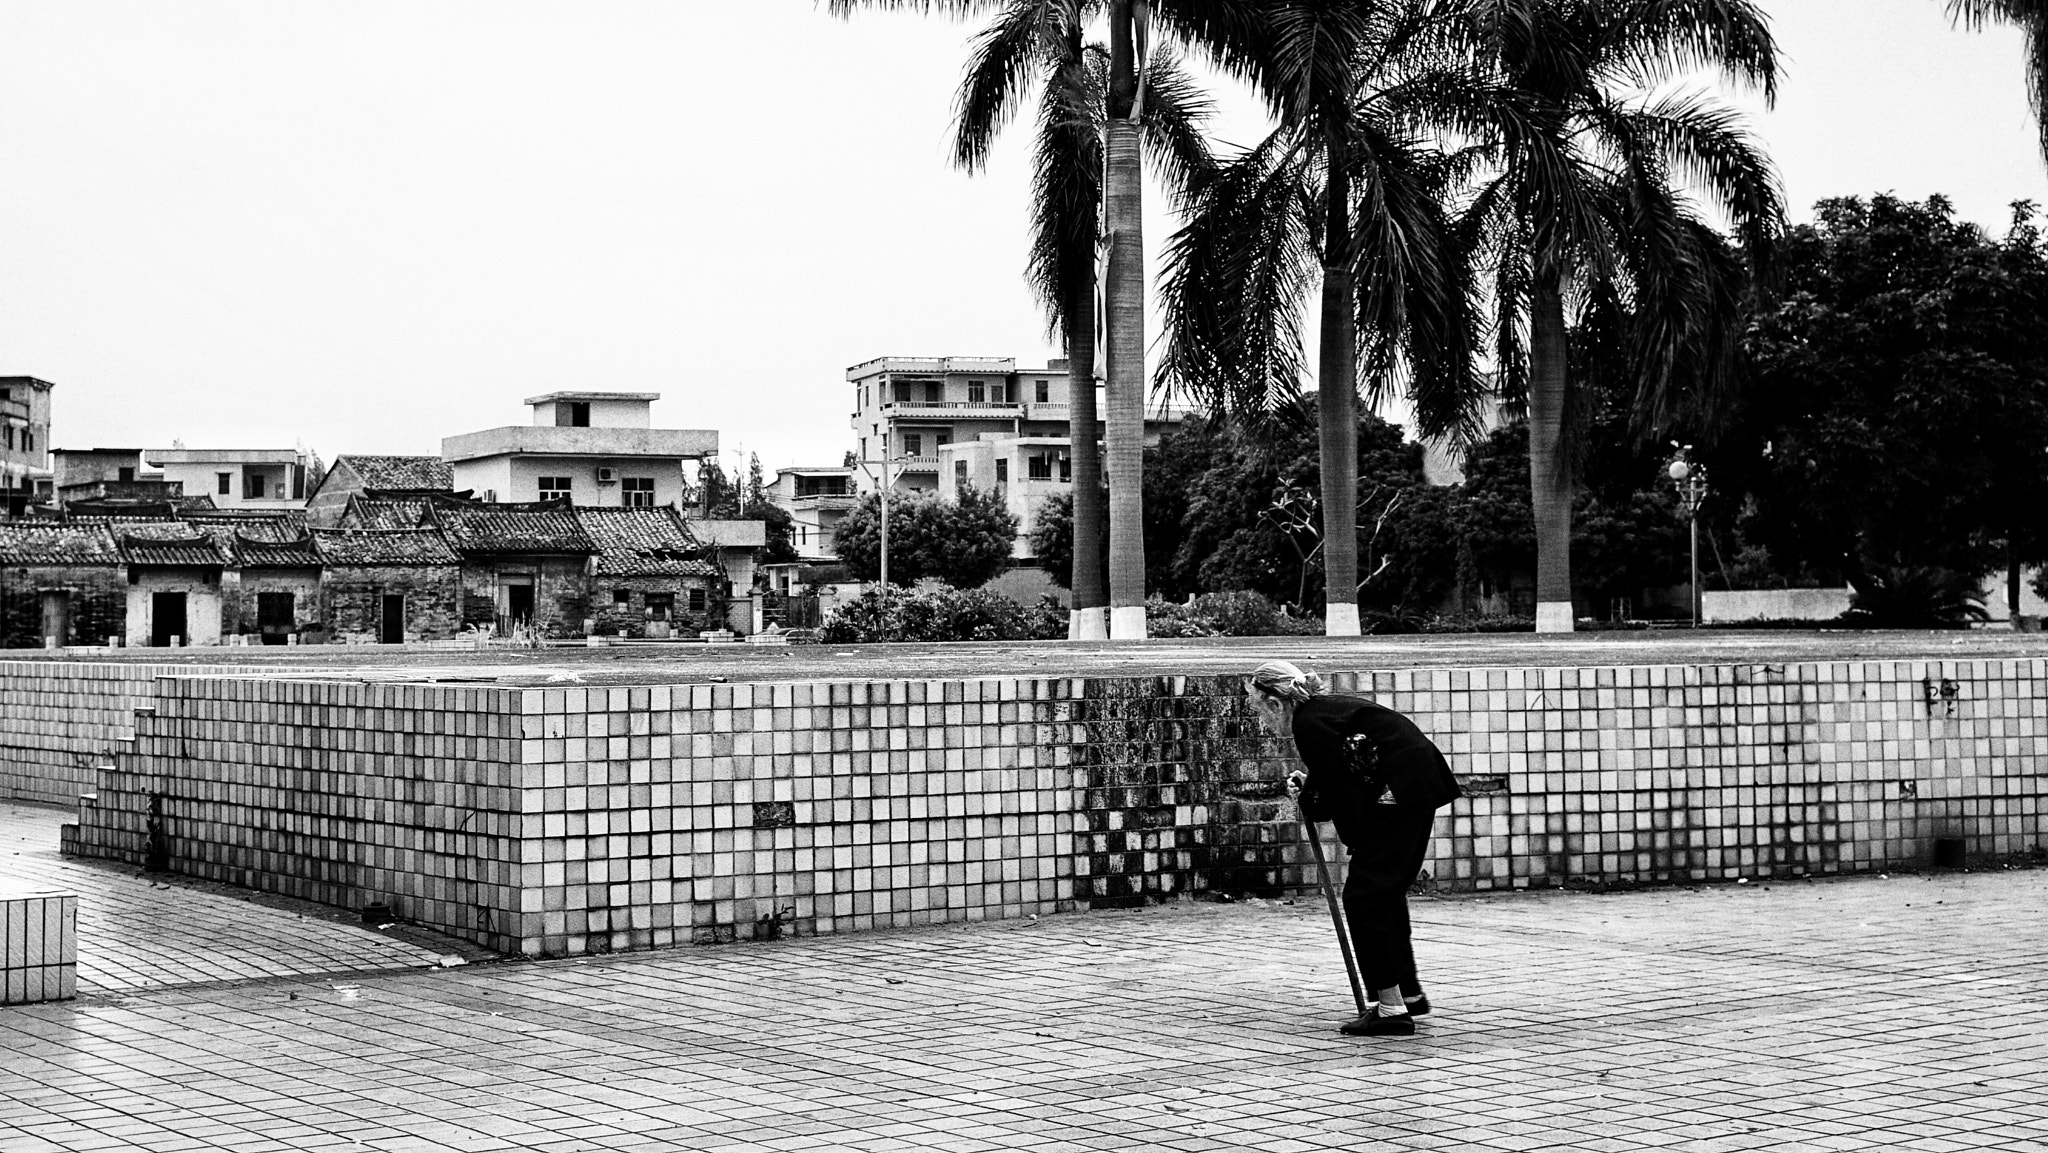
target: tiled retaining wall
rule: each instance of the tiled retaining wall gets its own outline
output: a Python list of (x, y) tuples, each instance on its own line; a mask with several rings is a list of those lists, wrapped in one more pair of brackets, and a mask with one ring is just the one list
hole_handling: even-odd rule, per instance
[[(401, 914), (505, 949), (557, 953), (1026, 914), (1139, 901), (1183, 891), (1269, 892), (1299, 882), (1301, 853), (1275, 782), (1284, 763), (1274, 743), (1251, 732), (1236, 677), (1067, 679), (550, 689), (185, 678), (171, 680), (81, 821), (76, 848), (142, 862), (153, 847), (173, 868), (354, 906), (384, 899)], [(1936, 837), (1958, 837), (1971, 855), (2025, 852), (2043, 843), (2048, 661), (1398, 671), (1332, 678), (1409, 713), (1444, 746), (1474, 793), (1440, 816), (1429, 869), (1440, 883), (1471, 889), (1841, 872), (1927, 863)]]
[(154, 700), (158, 676), (192, 673), (191, 666), (0, 661), (0, 798), (69, 805), (96, 787), (95, 766), (106, 762), (123, 740), (132, 736), (134, 710)]

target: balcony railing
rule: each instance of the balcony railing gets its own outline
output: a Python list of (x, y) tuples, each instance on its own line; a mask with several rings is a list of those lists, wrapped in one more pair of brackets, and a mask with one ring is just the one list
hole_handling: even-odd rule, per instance
[(951, 414), (987, 414), (1007, 417), (1016, 415), (1022, 405), (1017, 402), (977, 401), (950, 401), (890, 400), (881, 405), (885, 414), (900, 415), (923, 411)]

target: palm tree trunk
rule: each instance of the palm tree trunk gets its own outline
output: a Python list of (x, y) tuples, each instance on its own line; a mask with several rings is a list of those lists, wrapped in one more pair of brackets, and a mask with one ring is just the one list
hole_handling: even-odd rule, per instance
[(1322, 273), (1318, 395), (1320, 474), (1326, 589), (1326, 636), (1356, 636), (1361, 634), (1357, 602), (1357, 448), (1356, 325), (1350, 252), (1349, 181), (1343, 140), (1333, 137), (1328, 146), (1328, 175), (1326, 183), (1325, 250)]
[(1144, 279), (1139, 125), (1131, 118), (1137, 86), (1131, 0), (1112, 0), (1110, 4), (1111, 66), (1105, 134), (1104, 188), (1106, 227), (1110, 245), (1105, 293), (1107, 318), (1105, 424), (1104, 435), (1109, 487), (1109, 596), (1112, 639), (1143, 639), (1146, 635), (1142, 498), (1142, 456), (1144, 387)]
[(1069, 431), (1072, 490), (1072, 604), (1069, 640), (1099, 640), (1109, 636), (1108, 598), (1102, 562), (1104, 503), (1102, 488), (1102, 465), (1095, 386), (1095, 350), (1096, 328), (1094, 290), (1091, 282), (1067, 305), (1066, 342), (1069, 370)]
[(1571, 528), (1571, 477), (1563, 442), (1567, 390), (1566, 333), (1561, 275), (1545, 269), (1532, 278), (1529, 409), (1530, 478), (1536, 553), (1537, 632), (1572, 632), (1574, 622), (1569, 551)]

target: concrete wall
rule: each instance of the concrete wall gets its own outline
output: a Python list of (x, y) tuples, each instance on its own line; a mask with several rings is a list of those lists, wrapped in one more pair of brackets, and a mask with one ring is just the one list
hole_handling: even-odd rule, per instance
[(1845, 587), (1838, 589), (1782, 589), (1719, 591), (1708, 590), (1701, 593), (1701, 618), (1703, 623), (1724, 623), (1759, 620), (1831, 620), (1839, 616), (1849, 608), (1851, 590)]
[[(1144, 902), (1186, 892), (1276, 893), (1302, 882), (1302, 853), (1279, 785), (1283, 750), (1251, 727), (1235, 676), (517, 689), (214, 678), (168, 678), (71, 838), (76, 851), (138, 863), (154, 846), (176, 870), (352, 906), (385, 899), (402, 915), (506, 950), (565, 953), (747, 937), (771, 922), (805, 934)], [(1464, 890), (1826, 874), (1926, 864), (1937, 838), (1958, 837), (1972, 856), (2027, 852), (2041, 845), (2048, 786), (2048, 660), (1399, 671), (1333, 677), (1410, 714), (1445, 747), (1471, 794), (1439, 816), (1428, 869), (1437, 881)], [(78, 677), (83, 666), (38, 664), (23, 679)]]

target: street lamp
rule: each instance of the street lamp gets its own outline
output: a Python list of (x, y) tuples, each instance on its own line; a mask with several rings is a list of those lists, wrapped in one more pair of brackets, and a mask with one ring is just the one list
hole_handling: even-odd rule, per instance
[(889, 465), (913, 459), (908, 453), (891, 458), (886, 456), (878, 461), (862, 460), (858, 462), (865, 473), (869, 464), (880, 464), (881, 476), (877, 495), (880, 508), (879, 580), (882, 585), (888, 585), (888, 515), (890, 488)]
[(1682, 511), (1689, 523), (1691, 557), (1689, 595), (1692, 628), (1699, 627), (1701, 612), (1701, 598), (1699, 584), (1699, 536), (1698, 511), (1709, 491), (1705, 468), (1688, 460), (1691, 446), (1672, 442), (1677, 452), (1666, 471), (1674, 485)]

